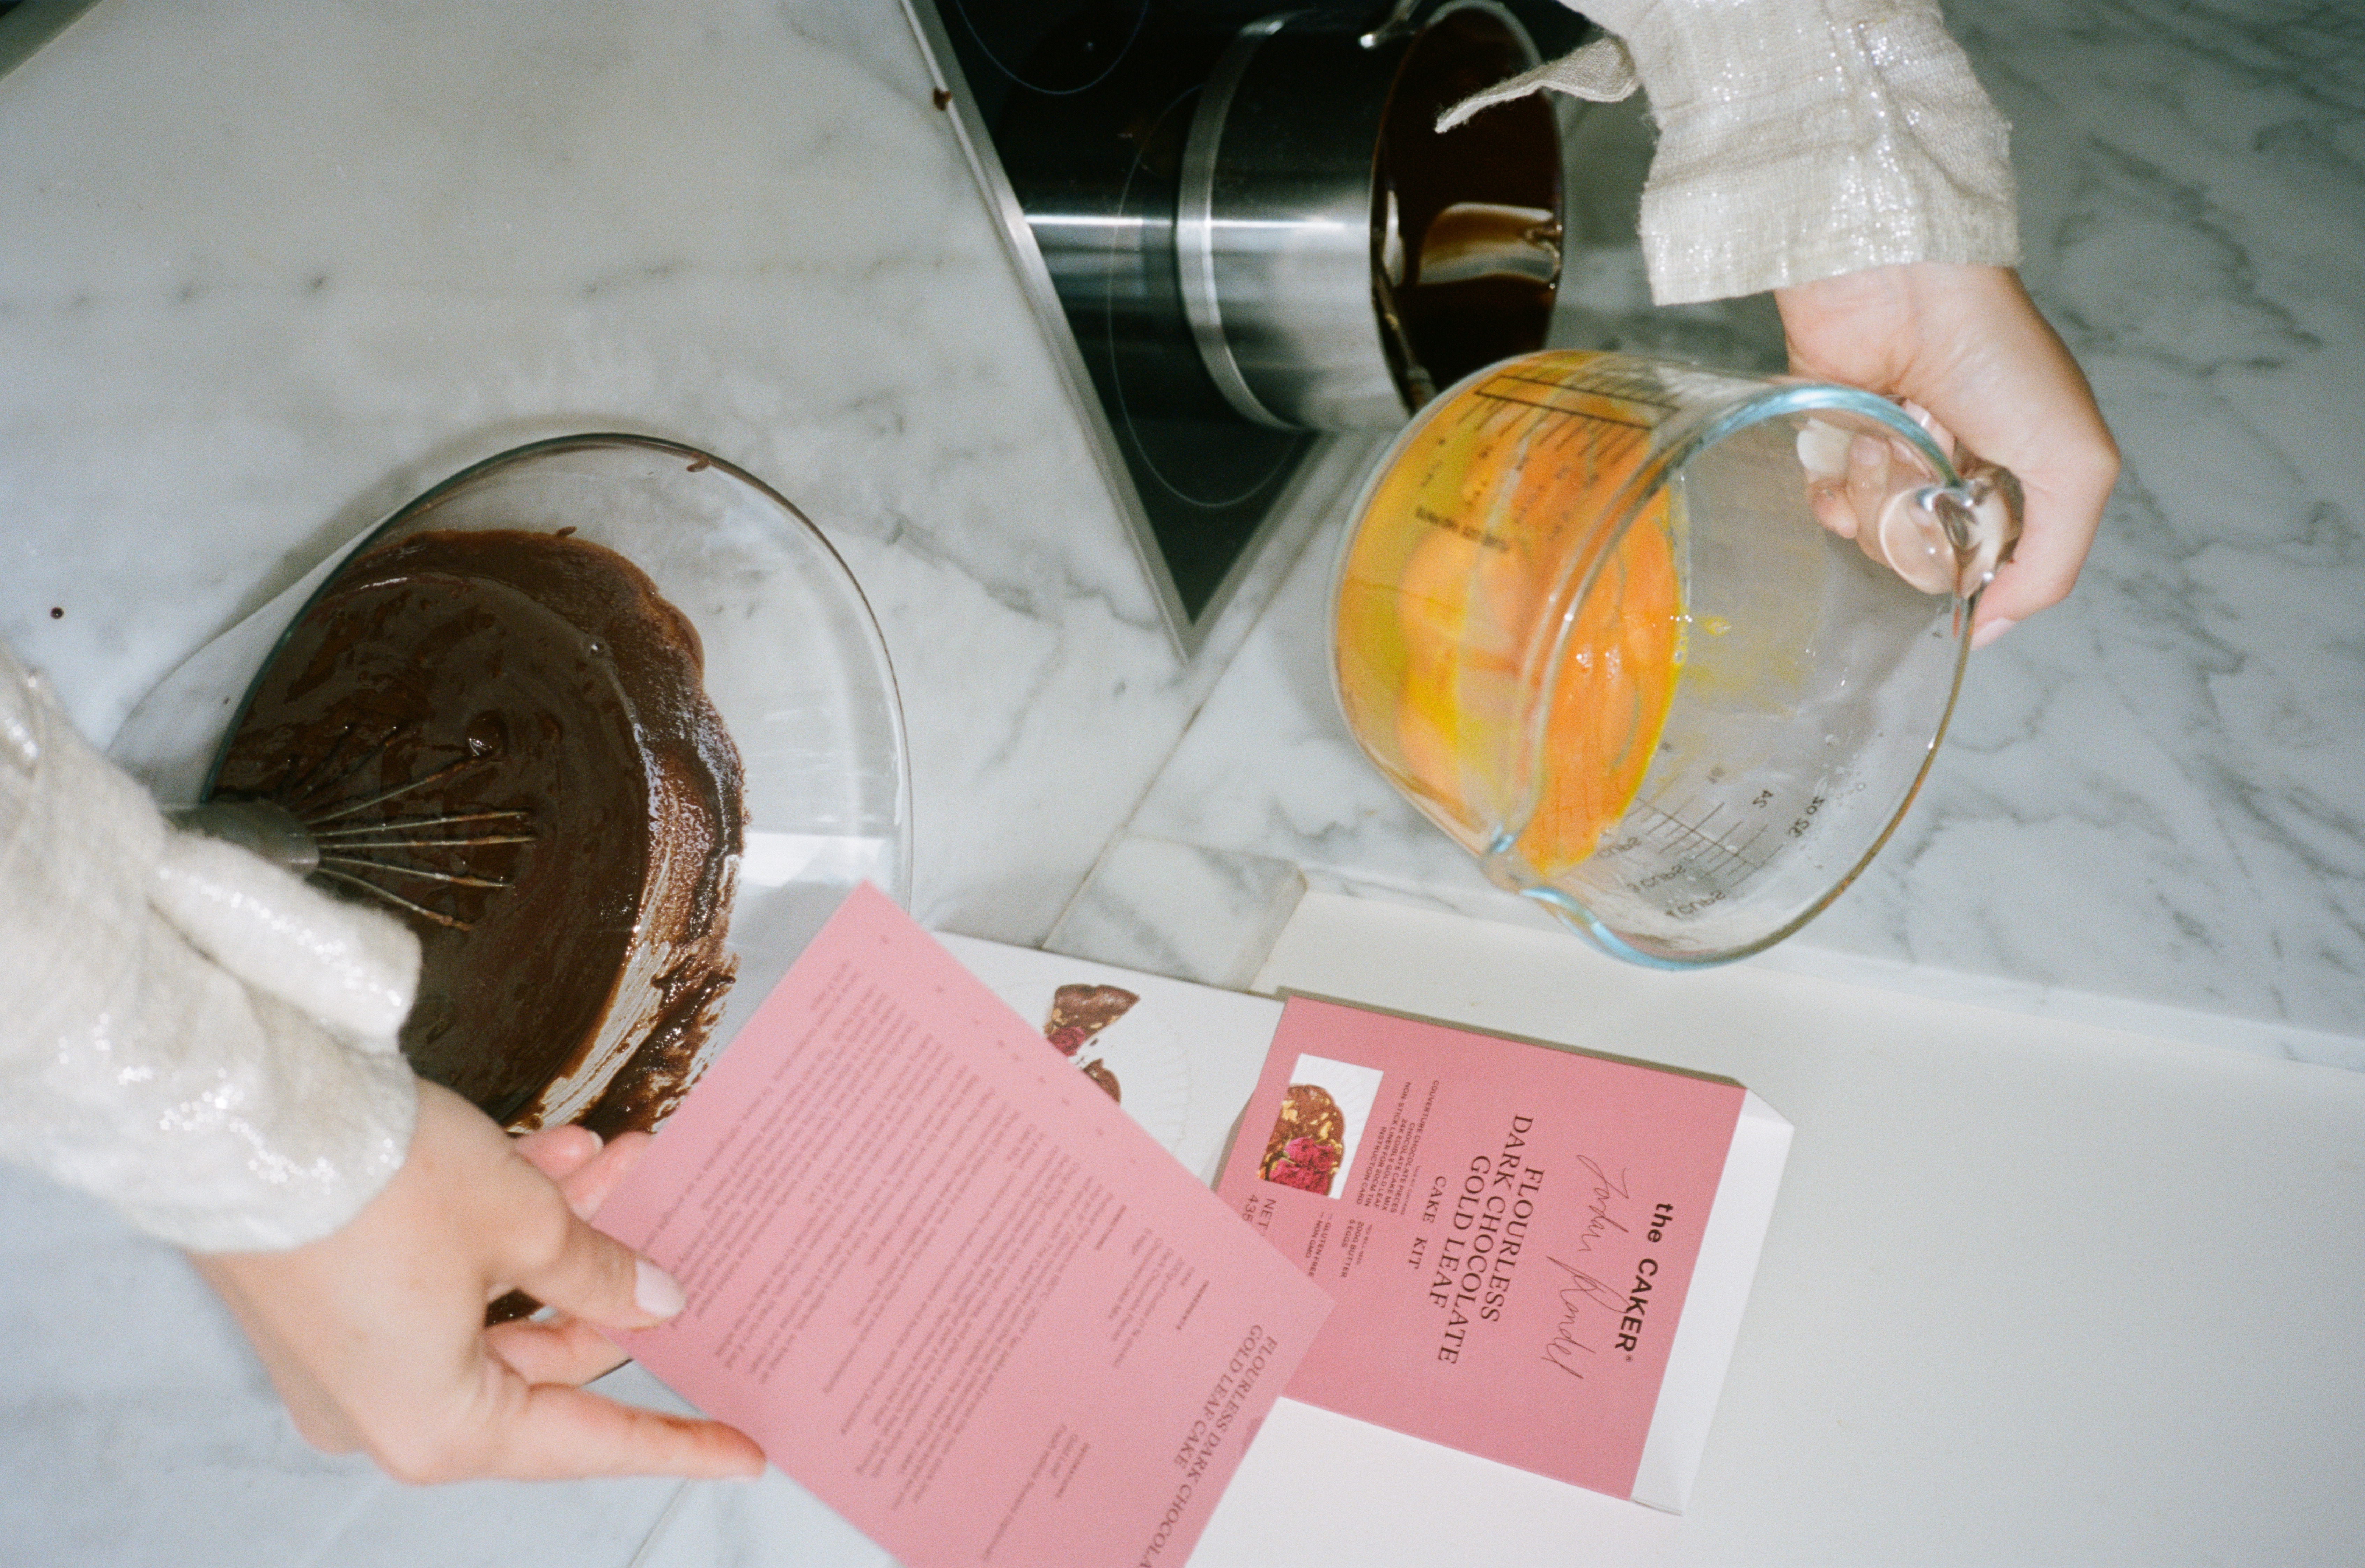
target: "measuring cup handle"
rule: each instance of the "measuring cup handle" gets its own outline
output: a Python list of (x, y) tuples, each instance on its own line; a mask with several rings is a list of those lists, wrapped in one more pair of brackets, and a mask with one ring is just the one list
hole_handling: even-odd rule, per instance
[(2012, 472), (1962, 447), (1956, 453), (1956, 470), (1961, 481), (1959, 487), (1942, 490), (1934, 507), (1960, 565), (1956, 591), (1967, 599), (1985, 587), (2001, 563), (2009, 557), (2021, 534), (2024, 500), (2022, 486)]
[(1958, 482), (1952, 486), (1930, 485), (1895, 494), (1884, 510), (1876, 532), (1881, 556), (1907, 581), (1926, 593), (1953, 593), (1967, 600), (1983, 588), (2017, 542), (2022, 528), (2023, 493), (2017, 478), (2008, 470), (1958, 448), (1956, 463)]

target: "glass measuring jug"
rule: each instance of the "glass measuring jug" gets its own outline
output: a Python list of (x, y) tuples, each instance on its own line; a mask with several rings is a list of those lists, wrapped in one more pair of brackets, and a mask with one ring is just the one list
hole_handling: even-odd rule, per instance
[(1895, 403), (1850, 387), (1721, 373), (1620, 354), (1560, 351), (1517, 357), (1466, 378), (1427, 405), (1384, 454), (1354, 505), (1332, 588), (1334, 689), (1350, 729), (1370, 759), (1498, 884), (1536, 899), (1615, 956), (1667, 968), (1721, 962), (1765, 949), (1827, 907), (1886, 841), (1925, 777), (1960, 686), (1975, 599), (2018, 531), (2018, 487), (2007, 473), (1948, 450)]

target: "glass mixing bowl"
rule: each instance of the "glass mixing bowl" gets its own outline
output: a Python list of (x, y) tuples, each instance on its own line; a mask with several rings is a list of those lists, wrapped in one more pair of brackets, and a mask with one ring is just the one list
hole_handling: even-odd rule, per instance
[(704, 646), (704, 688), (737, 745), (744, 768), (746, 837), (726, 940), (738, 971), (708, 1051), (734, 1036), (854, 884), (866, 879), (908, 903), (911, 852), (908, 761), (901, 709), (884, 644), (859, 587), (833, 546), (796, 508), (763, 482), (716, 456), (671, 442), (632, 434), (588, 433), (536, 442), (475, 463), (412, 500), (178, 666), (133, 711), (109, 750), (167, 806), (204, 800), (254, 684), (293, 625), (349, 562), (420, 530), (573, 532), (627, 557), (694, 626)]

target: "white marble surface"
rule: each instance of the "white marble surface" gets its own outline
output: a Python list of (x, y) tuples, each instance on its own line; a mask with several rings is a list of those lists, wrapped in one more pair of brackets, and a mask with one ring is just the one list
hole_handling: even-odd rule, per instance
[[(103, 738), (175, 663), (382, 514), (465, 464), (530, 439), (587, 429), (635, 430), (706, 447), (772, 483), (808, 513), (846, 559), (876, 610), (897, 672), (913, 747), (915, 912), (932, 924), (1029, 941), (1047, 932), (1176, 741), (1244, 622), (1192, 668), (1177, 657), (895, 1), (342, 6), (106, 0), (0, 85), (0, 635), (49, 674), (78, 723)], [(103, 1210), (0, 1166), (0, 1327), (12, 1340), (0, 1394), (0, 1558), (48, 1564), (713, 1563), (859, 1540), (782, 1480), (683, 1495), (665, 1483), (411, 1493), (297, 1440), (229, 1322), (168, 1249), (127, 1235)]]
[(704, 446), (773, 484), (811, 516), (846, 558), (884, 628), (913, 737), (917, 913), (982, 935), (1037, 939), (1048, 929), (1184, 725), (1220, 655), (1187, 670), (1171, 653), (1149, 591), (894, 0), (849, 5), (717, 0), (695, 6), (101, 5), (0, 85), (0, 634), (51, 676), (77, 721), (103, 737), (174, 663), (364, 525), (463, 465), (525, 440), (585, 429), (631, 429)]
[[(1322, 545), (1255, 629), (1236, 622), (1194, 667), (1178, 662), (894, 0), (339, 5), (106, 0), (0, 86), (0, 637), (49, 671), (78, 722), (104, 736), (173, 665), (361, 527), (464, 464), (530, 438), (589, 428), (633, 429), (703, 445), (775, 484), (817, 521), (869, 593), (896, 665), (913, 742), (917, 914), (934, 924), (1241, 983), (1306, 886), (1375, 890), (1517, 916), (1346, 751), (1309, 641)], [(1979, 70), (2018, 123), (2034, 286), (2092, 369), (2131, 466), (2079, 598), (1981, 656), (1959, 729), (1900, 844), (1784, 961), (2357, 1063), (2365, 1025), (2365, 566), (2363, 62), (2325, 10), (1996, 0), (1960, 18)], [(877, 1559), (787, 1482), (685, 1490), (656, 1483), (410, 1493), (297, 1442), (228, 1321), (174, 1259), (87, 1203), (0, 1168), (0, 1540), (41, 1564), (700, 1563)], [(1612, 230), (1586, 251), (1564, 325), (1739, 363), (1768, 353), (1762, 309), (1634, 318), (1632, 259)], [(1631, 174), (1631, 137), (1602, 166)]]
[[(1962, 41), (2013, 126), (2029, 286), (2084, 364), (2125, 454), (2125, 473), (2076, 593), (1975, 657), (1953, 730), (1922, 795), (1871, 870), (1815, 923), (1763, 963), (2365, 1069), (2365, 54), (2323, 12), (2268, 4), (2216, 7), (2001, 0), (1962, 13)], [(1335, 526), (1312, 545), (1129, 825), (1143, 844), (1195, 856), (1200, 885), (1279, 864), (1333, 886), (1532, 923), (1543, 917), (1489, 884), (1362, 766), (1334, 711), (1321, 661), (1318, 620)], [(1182, 922), (1160, 918), (1172, 879), (1128, 873), (1151, 853), (1130, 847), (1112, 855), (1054, 940), (1115, 961), (1147, 961)], [(1272, 918), (1261, 884), (1237, 909), (1243, 933)], [(1194, 916), (1194, 948), (1214, 948), (1205, 913)]]

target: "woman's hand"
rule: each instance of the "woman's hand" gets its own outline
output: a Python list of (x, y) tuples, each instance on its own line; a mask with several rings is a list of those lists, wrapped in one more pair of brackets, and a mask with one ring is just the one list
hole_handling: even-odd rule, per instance
[(1983, 645), (2024, 617), (2058, 601), (2069, 591), (2090, 546), (2119, 465), (2118, 453), (2079, 367), (2008, 268), (1923, 263), (1870, 268), (1775, 291), (1795, 373), (1841, 382), (1920, 404), (1948, 436), (2018, 476), (2026, 500), (2019, 547), (1980, 596), (1974, 645)]
[[(762, 1472), (763, 1453), (734, 1428), (625, 1406), (577, 1387), (625, 1359), (598, 1327), (649, 1327), (681, 1308), (680, 1288), (659, 1270), (585, 1223), (646, 1139), (633, 1134), (606, 1146), (586, 1129), (564, 1126), (513, 1140), (458, 1095), (421, 1081), (417, 1126), (406, 1163), (376, 1198), (336, 1233), (286, 1251), (196, 1255), (196, 1267), (232, 1308), (303, 1436), (329, 1451), (364, 1450), (398, 1479), (420, 1483), (478, 1477), (536, 1479), (633, 1474), (743, 1477)], [(556, 1309), (549, 1318), (484, 1327), (487, 1303), (518, 1288)]]

